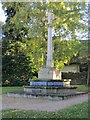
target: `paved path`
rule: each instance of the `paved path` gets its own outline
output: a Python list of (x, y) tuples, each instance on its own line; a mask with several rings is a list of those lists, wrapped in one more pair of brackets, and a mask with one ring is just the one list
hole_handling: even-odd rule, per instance
[(2, 109), (17, 109), (28, 110), (43, 111), (54, 111), (69, 107), (70, 106), (81, 103), (87, 101), (88, 101), (88, 94), (84, 94), (84, 95), (75, 96), (71, 98), (64, 100), (52, 100), (48, 99), (36, 98), (37, 99), (33, 98), (29, 98), (13, 97), (5, 95), (2, 96)]

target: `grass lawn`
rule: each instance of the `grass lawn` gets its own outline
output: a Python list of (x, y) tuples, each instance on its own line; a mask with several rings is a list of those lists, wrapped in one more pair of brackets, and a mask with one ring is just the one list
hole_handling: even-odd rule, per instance
[[(22, 92), (24, 89), (24, 87), (2, 87), (2, 94), (4, 94), (10, 92)], [(1, 92), (0, 91), (0, 93), (1, 93)]]
[(2, 113), (2, 117), (5, 118), (88, 118), (88, 102), (84, 102), (84, 103), (76, 105), (73, 106), (59, 111), (53, 112), (40, 112), (25, 110), (3, 110)]
[[(10, 92), (20, 92), (24, 90), (24, 87), (0, 87), (0, 93), (4, 94)], [(89, 90), (90, 92), (90, 87), (89, 87), (85, 85), (72, 85), (77, 87), (76, 91), (88, 91)]]
[[(56, 112), (38, 112), (27, 110), (3, 110), (2, 113), (2, 117), (5, 118), (88, 118), (88, 102), (84, 102), (86, 103), (75, 105), (66, 109), (61, 110)], [(4, 94), (10, 92), (14, 92), (23, 91), (24, 88), (22, 87), (2, 87), (2, 93)], [(88, 91), (88, 87), (84, 85), (74, 85), (78, 87), (77, 90), (78, 91)]]
[(86, 91), (84, 92), (89, 91), (90, 91), (90, 86), (84, 85), (73, 85), (77, 87), (76, 91)]

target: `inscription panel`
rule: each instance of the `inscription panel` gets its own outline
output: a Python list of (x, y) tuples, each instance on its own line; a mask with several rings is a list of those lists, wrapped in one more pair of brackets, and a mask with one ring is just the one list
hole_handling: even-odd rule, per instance
[(32, 81), (31, 83), (30, 81), (30, 86), (47, 86), (47, 82), (38, 82)]
[(65, 84), (62, 82), (36, 82), (38, 81), (34, 82), (36, 81), (31, 81), (30, 84), (30, 86), (63, 86)]
[(48, 82), (48, 86), (63, 86), (63, 82)]
[(38, 89), (34, 89), (33, 88), (32, 93), (41, 93), (42, 91)]

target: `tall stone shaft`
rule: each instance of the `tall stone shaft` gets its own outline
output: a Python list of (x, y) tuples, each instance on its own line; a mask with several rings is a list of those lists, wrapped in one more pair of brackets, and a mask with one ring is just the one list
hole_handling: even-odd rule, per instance
[(53, 55), (52, 50), (52, 13), (48, 12), (48, 34), (47, 49), (47, 56), (46, 67), (42, 67), (38, 72), (38, 79), (41, 80), (60, 80), (61, 78), (61, 72), (58, 70), (54, 68), (53, 57), (52, 53)]
[(48, 12), (48, 36), (47, 49), (47, 58), (46, 67), (54, 67), (53, 59), (52, 50), (52, 13), (50, 12)]

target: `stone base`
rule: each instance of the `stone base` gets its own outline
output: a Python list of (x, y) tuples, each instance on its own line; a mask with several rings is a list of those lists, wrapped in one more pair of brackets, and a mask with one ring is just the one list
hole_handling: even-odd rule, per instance
[(51, 86), (58, 87), (70, 87), (70, 85), (71, 79), (66, 79), (68, 80), (64, 79), (62, 80), (30, 80), (30, 86), (33, 87), (53, 87)]
[(66, 80), (65, 79), (63, 80), (46, 80), (48, 81), (44, 80), (31, 80), (30, 82), (30, 86), (26, 86), (24, 89), (24, 92), (29, 93), (40, 93), (49, 94), (53, 93), (57, 94), (62, 93), (69, 93), (72, 87), (70, 87), (70, 82), (71, 80), (70, 79)]
[(44, 79), (46, 80), (31, 80), (30, 82), (30, 86), (26, 86), (24, 89), (24, 92), (27, 94), (31, 94), (36, 95), (34, 94), (39, 94), (44, 95), (42, 94), (49, 95), (53, 95), (51, 94), (57, 95), (61, 94), (59, 95), (69, 94), (67, 95), (74, 93), (76, 88), (71, 86), (70, 85), (70, 81), (72, 80), (68, 79), (56, 80), (48, 80)]
[(61, 80), (61, 72), (60, 71), (56, 69), (51, 67), (52, 68), (41, 68), (38, 73), (38, 79), (43, 80)]
[(43, 88), (37, 87), (32, 87), (28, 86), (24, 88), (24, 92), (27, 94), (31, 94), (29, 93), (34, 94), (62, 94), (60, 95), (68, 94), (72, 94), (76, 92), (76, 88), (68, 87), (60, 87), (62, 88), (58, 87), (41, 87)]

